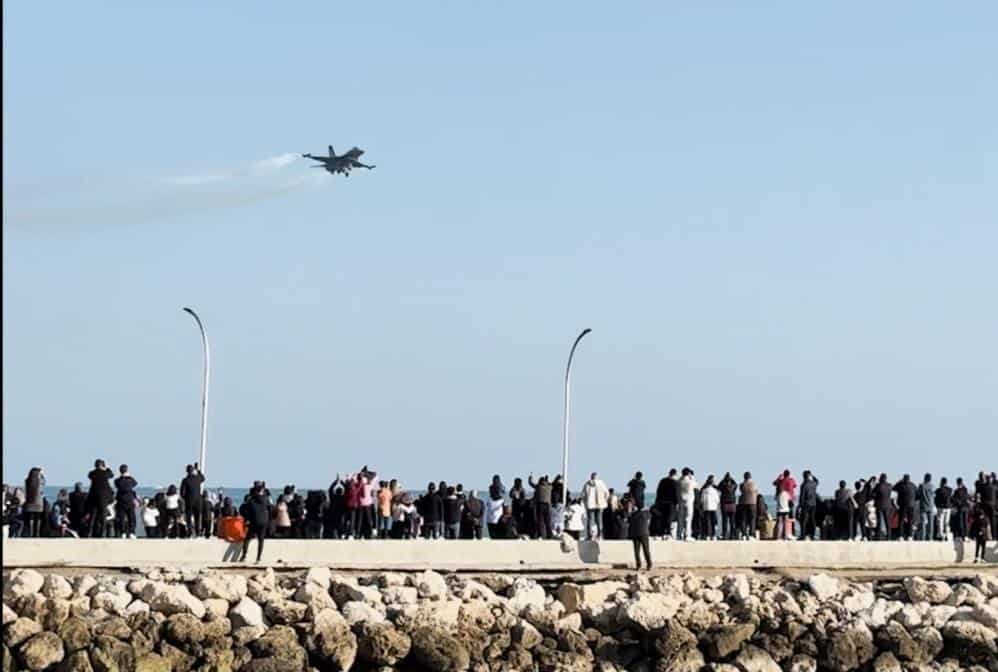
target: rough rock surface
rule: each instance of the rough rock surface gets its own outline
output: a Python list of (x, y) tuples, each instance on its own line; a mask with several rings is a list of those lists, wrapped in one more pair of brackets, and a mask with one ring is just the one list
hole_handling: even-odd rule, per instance
[(261, 572), (252, 576), (205, 571), (152, 571), (126, 578), (95, 574), (72, 577), (16, 569), (4, 575), (4, 672), (52, 670), (58, 672), (332, 672), (339, 670), (472, 670), (482, 672), (516, 670), (686, 672), (896, 672), (998, 672), (998, 580), (986, 572), (969, 579), (921, 579), (859, 581), (816, 575), (800, 580), (766, 576), (632, 575), (619, 579), (588, 582), (584, 576), (539, 581), (522, 576), (381, 572), (365, 576), (336, 574), (319, 567), (305, 572)]

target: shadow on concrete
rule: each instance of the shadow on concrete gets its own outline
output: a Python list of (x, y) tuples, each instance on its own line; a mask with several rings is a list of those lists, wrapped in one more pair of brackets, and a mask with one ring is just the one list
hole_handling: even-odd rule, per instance
[(600, 549), (599, 542), (595, 540), (578, 541), (578, 547), (579, 559), (584, 563), (599, 563)]
[(238, 542), (229, 543), (223, 555), (222, 562), (238, 562), (242, 552), (242, 544)]

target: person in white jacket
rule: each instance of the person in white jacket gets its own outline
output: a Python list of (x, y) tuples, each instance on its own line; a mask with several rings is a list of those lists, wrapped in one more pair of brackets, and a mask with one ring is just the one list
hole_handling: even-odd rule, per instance
[(718, 513), (720, 504), (720, 493), (714, 482), (714, 475), (709, 475), (700, 491), (700, 500), (702, 511), (701, 536), (703, 539), (717, 540)]
[(679, 504), (679, 521), (678, 538), (687, 541), (692, 540), (692, 523), (695, 506), (695, 496), (697, 485), (692, 468), (684, 468), (677, 485)]
[(582, 497), (587, 513), (587, 539), (602, 538), (602, 512), (608, 506), (609, 492), (604, 482), (598, 478), (598, 474), (593, 472), (583, 487), (582, 492)]

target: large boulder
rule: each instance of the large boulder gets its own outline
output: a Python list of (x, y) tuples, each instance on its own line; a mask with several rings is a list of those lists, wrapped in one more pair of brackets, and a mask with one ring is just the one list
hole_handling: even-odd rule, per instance
[(147, 653), (136, 658), (135, 672), (171, 672), (172, 668), (170, 661), (156, 653)]
[(7, 601), (12, 601), (22, 597), (35, 594), (41, 591), (45, 581), (45, 577), (37, 571), (30, 569), (16, 569), (4, 578), (3, 587), (3, 599)]
[(194, 595), (203, 600), (214, 598), (225, 600), (231, 604), (236, 604), (247, 595), (247, 581), (245, 577), (239, 574), (223, 573), (212, 573), (200, 576), (196, 582), (192, 584), (191, 589)]
[(998, 575), (979, 572), (973, 579), (972, 584), (981, 592), (990, 598), (994, 598), (998, 597)]
[(889, 651), (886, 651), (877, 656), (872, 663), (872, 672), (904, 672), (902, 665), (895, 655)]
[(305, 583), (310, 583), (318, 586), (323, 590), (328, 591), (331, 584), (331, 571), (326, 567), (313, 567), (308, 569), (304, 578)]
[[(189, 591), (184, 584), (154, 584), (150, 589), (144, 590), (141, 597), (149, 604), (151, 610), (168, 615), (180, 613), (190, 613), (199, 619), (203, 618), (206, 612), (204, 604)], [(150, 600), (148, 596), (150, 592), (152, 596)]]
[(332, 610), (324, 610), (317, 615), (305, 638), (305, 647), (310, 657), (321, 669), (348, 670), (352, 667), (357, 656), (358, 648), (357, 638), (341, 615)]
[(245, 597), (229, 611), (229, 618), (234, 629), (246, 626), (250, 626), (264, 628), (267, 624), (264, 618), (263, 608), (249, 597)]
[(60, 575), (54, 574), (50, 574), (45, 577), (41, 592), (46, 598), (53, 599), (70, 599), (73, 595), (73, 588), (69, 581)]
[(281, 625), (292, 625), (304, 620), (308, 609), (306, 605), (299, 602), (283, 599), (269, 602), (264, 609), (264, 615), (273, 623)]
[(810, 576), (807, 581), (807, 586), (816, 597), (822, 602), (832, 599), (840, 593), (841, 589), (839, 580), (826, 574), (821, 573)]
[(386, 617), (376, 609), (367, 603), (358, 601), (352, 601), (344, 604), (341, 611), (344, 618), (351, 627), (365, 623), (383, 623)]
[(411, 635), (411, 655), (419, 664), (428, 669), (440, 672), (458, 672), (468, 669), (470, 662), (470, 653), (465, 645), (443, 628), (428, 626), (423, 626), (415, 629)]
[(410, 637), (397, 629), (389, 623), (366, 623), (358, 629), (357, 638), (357, 654), (363, 660), (374, 665), (385, 666), (395, 666), (409, 655), (412, 643)]
[(799, 653), (792, 656), (789, 661), (785, 664), (784, 668), (786, 672), (817, 672), (817, 661), (812, 657), (806, 654)]
[(272, 665), (285, 666), (290, 666), (297, 670), (303, 669), (306, 663), (307, 657), (304, 649), (300, 646), (295, 630), (288, 626), (274, 626), (262, 636), (249, 644), (249, 647), (256, 659), (272, 659)]
[(383, 589), (383, 597), (385, 605), (395, 605), (400, 606), (417, 604), (419, 600), (419, 596), (418, 589), (414, 587), (394, 585)]
[(5, 645), (12, 649), (42, 631), (42, 625), (35, 620), (28, 618), (21, 617), (4, 627), (3, 640)]
[(726, 576), (722, 585), (722, 589), (729, 601), (738, 604), (744, 604), (751, 596), (751, 585), (746, 575), (738, 573)]
[(91, 609), (96, 610), (101, 609), (111, 614), (120, 615), (124, 615), (126, 610), (133, 600), (133, 596), (122, 582), (112, 584), (99, 585), (95, 588), (91, 598)]
[(557, 599), (564, 605), (566, 614), (570, 614), (580, 610), (585, 607), (601, 606), (619, 591), (627, 592), (628, 584), (617, 581), (601, 581), (590, 584), (565, 583), (558, 587)]
[(182, 647), (188, 645), (202, 643), (205, 639), (205, 625), (191, 614), (182, 613), (172, 615), (166, 619), (162, 629), (164, 637), (170, 642)]
[(105, 636), (112, 637), (123, 640), (127, 640), (131, 638), (132, 632), (130, 627), (124, 618), (116, 616), (111, 617), (93, 625), (93, 632), (95, 636)]
[(71, 653), (68, 653), (62, 662), (56, 668), (57, 672), (93, 672), (93, 668), (87, 651), (83, 650), (79, 650)]
[(134, 672), (135, 662), (136, 657), (133, 647), (127, 643), (112, 637), (99, 636), (94, 639), (94, 645), (90, 652), (91, 656), (91, 662), (96, 672)]
[(524, 577), (517, 577), (508, 591), (508, 608), (515, 614), (519, 615), (523, 613), (530, 607), (543, 609), (546, 601), (546, 595), (544, 589), (534, 580)]
[(520, 619), (513, 627), (510, 631), (512, 643), (523, 649), (528, 650), (532, 649), (539, 645), (542, 641), (543, 637), (536, 627), (527, 621)]
[(330, 595), (328, 589), (313, 581), (306, 581), (297, 589), (293, 596), (294, 601), (307, 605), (316, 611), (328, 608), (336, 608), (336, 604)]
[(862, 622), (854, 622), (829, 633), (828, 640), (825, 647), (824, 665), (833, 672), (850, 672), (859, 668), (871, 660), (875, 652), (875, 648), (872, 631)]
[(954, 656), (964, 660), (985, 663), (998, 660), (998, 635), (995, 630), (975, 621), (966, 621), (952, 619), (943, 626), (941, 633), (945, 641), (945, 649)]
[(2, 625), (5, 626), (9, 623), (13, 622), (18, 618), (18, 614), (11, 608), (5, 603), (3, 603)]
[(73, 652), (85, 649), (89, 646), (92, 640), (92, 633), (88, 623), (83, 619), (75, 616), (67, 619), (59, 628), (58, 633), (62, 640), (67, 651)]
[(631, 626), (645, 632), (652, 632), (661, 630), (667, 621), (673, 618), (683, 601), (673, 594), (657, 593), (640, 593), (622, 607), (621, 619)]
[(173, 672), (189, 672), (192, 668), (196, 660), (194, 657), (188, 654), (177, 647), (165, 641), (161, 641), (157, 646), (158, 653), (170, 663)]
[(63, 660), (65, 656), (65, 649), (61, 638), (53, 632), (42, 632), (33, 636), (21, 645), (19, 650), (21, 659), (29, 670), (36, 671), (43, 670)]
[(923, 664), (931, 662), (943, 650), (943, 639), (938, 630), (931, 627), (915, 627), (910, 632), (898, 621), (892, 621), (877, 632), (876, 639), (878, 646), (878, 650), (892, 652), (899, 659), (917, 664)]
[(701, 645), (710, 660), (715, 661), (723, 660), (735, 653), (742, 647), (743, 643), (750, 639), (755, 634), (756, 626), (752, 623), (734, 623), (715, 626), (702, 635), (700, 639)]
[(422, 573), (413, 577), (413, 585), (417, 590), (420, 597), (430, 599), (438, 600), (445, 599), (448, 593), (447, 585), (445, 579), (438, 573), (432, 570), (427, 570)]
[(782, 672), (781, 668), (765, 650), (751, 644), (745, 644), (735, 659), (735, 664), (741, 672)]
[(948, 583), (937, 580), (927, 580), (921, 577), (908, 577), (904, 579), (903, 585), (911, 603), (925, 602), (932, 604), (945, 604), (953, 592)]

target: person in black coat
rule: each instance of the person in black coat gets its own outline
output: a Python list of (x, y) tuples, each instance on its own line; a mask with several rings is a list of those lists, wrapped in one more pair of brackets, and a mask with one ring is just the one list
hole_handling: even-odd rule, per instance
[(69, 495), (69, 513), (68, 515), (70, 528), (79, 535), (84, 534), (83, 523), (86, 514), (88, 493), (83, 490), (83, 486), (81, 482), (77, 482), (74, 486), (73, 490)]
[(915, 518), (915, 509), (917, 494), (917, 489), (915, 485), (911, 480), (909, 474), (905, 474), (899, 482), (895, 485), (894, 490), (897, 494), (897, 504), (900, 520), (900, 527), (899, 534), (906, 540), (911, 540), (913, 533), (913, 529)]
[(971, 499), (962, 477), (958, 477), (956, 481), (956, 487), (953, 493), (952, 502), (952, 506), (954, 514), (953, 521), (953, 535), (955, 539), (961, 540), (965, 540), (969, 538), (968, 531), (968, 517), (970, 510)]
[(114, 502), (114, 493), (112, 486), (113, 473), (103, 460), (96, 460), (94, 469), (88, 475), (90, 482), (87, 510), (90, 520), (89, 537), (105, 537), (105, 524), (108, 507)]
[(136, 523), (135, 506), (137, 481), (129, 472), (127, 465), (120, 465), (119, 470), (120, 475), (114, 482), (116, 493), (115, 504), (116, 518), (118, 525), (118, 532), (122, 537), (135, 538)]
[(660, 480), (657, 487), (654, 507), (659, 514), (654, 524), (655, 532), (661, 536), (671, 537), (673, 533), (672, 526), (675, 521), (676, 510), (678, 503), (677, 470), (673, 468), (669, 471), (668, 476)]
[(937, 523), (936, 527), (942, 541), (949, 541), (951, 537), (952, 507), (953, 490), (948, 484), (948, 479), (942, 476), (939, 487), (935, 491), (934, 498), (934, 502), (937, 512)]
[(182, 479), (180, 487), (180, 495), (184, 503), (188, 530), (191, 537), (198, 536), (202, 528), (203, 502), (202, 494), (205, 477), (200, 471), (196, 462), (195, 465), (186, 465), (186, 476)]
[(442, 500), (443, 510), (443, 518), (446, 539), (457, 539), (460, 535), (460, 527), (462, 516), (462, 502), (457, 496), (455, 488), (452, 486), (447, 488), (446, 495)]
[(628, 519), (628, 536), (632, 541), (637, 571), (641, 569), (641, 553), (643, 552), (647, 569), (651, 570), (652, 564), (650, 554), (650, 512), (643, 509), (636, 509), (629, 500), (626, 505), (631, 512)]
[(262, 483), (257, 482), (247, 497), (239, 512), (247, 523), (247, 533), (243, 543), (242, 552), (240, 562), (245, 562), (250, 542), (253, 538), (258, 539), (257, 562), (261, 561), (264, 543), (271, 518), (272, 509), (269, 497)]
[(634, 477), (628, 484), (628, 494), (635, 507), (639, 509), (645, 508), (645, 498), (646, 484), (643, 478), (643, 475), (641, 471), (635, 473)]

